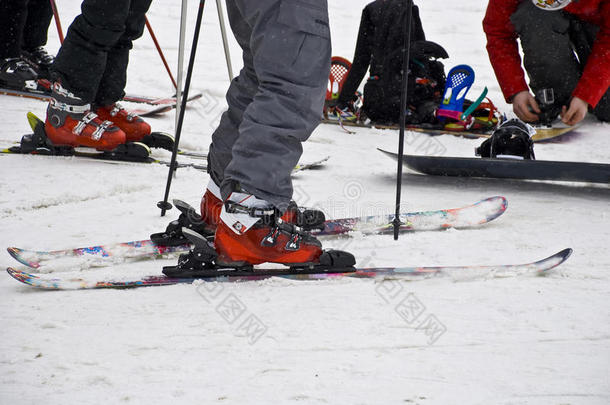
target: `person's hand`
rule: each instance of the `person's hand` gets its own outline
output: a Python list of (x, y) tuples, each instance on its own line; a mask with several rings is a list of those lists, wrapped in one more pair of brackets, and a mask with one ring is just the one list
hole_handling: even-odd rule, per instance
[(573, 97), (568, 108), (563, 105), (561, 114), (562, 122), (566, 124), (571, 126), (575, 125), (584, 119), (588, 111), (588, 103), (585, 101), (577, 97)]
[(533, 122), (538, 121), (539, 118), (537, 114), (542, 113), (534, 97), (530, 93), (529, 91), (521, 91), (514, 96), (512, 101), (514, 113), (522, 120), (526, 122)]

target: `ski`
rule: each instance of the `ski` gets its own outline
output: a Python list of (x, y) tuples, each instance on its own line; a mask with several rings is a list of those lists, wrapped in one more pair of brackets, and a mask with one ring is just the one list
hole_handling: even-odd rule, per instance
[[(7, 249), (8, 253), (19, 262), (29, 267), (38, 269), (44, 266), (51, 265), (59, 259), (72, 263), (85, 261), (85, 264), (99, 266), (110, 265), (127, 260), (134, 260), (159, 257), (166, 254), (185, 252), (190, 249), (190, 245), (186, 244), (174, 247), (156, 245), (150, 240), (145, 240), (52, 251), (37, 251), (11, 247)], [(507, 210), (508, 202), (504, 197), (494, 196), (461, 208), (406, 213), (401, 216), (401, 231), (432, 231), (450, 228), (467, 228), (487, 223), (499, 217)], [(364, 234), (374, 234), (389, 233), (393, 231), (392, 225), (393, 215), (377, 215), (331, 220), (327, 220), (324, 224), (324, 229), (312, 232), (313, 235), (320, 237), (346, 234), (350, 232), (360, 232)]]
[[(469, 131), (434, 128), (429, 128), (417, 126), (407, 125), (406, 130), (435, 136), (440, 135), (452, 135), (469, 139), (489, 138), (492, 132), (486, 131)], [(532, 138), (534, 142), (542, 142), (555, 140), (576, 130), (580, 126), (571, 126), (569, 127), (535, 127), (536, 133)], [(385, 125), (368, 123), (352, 122), (334, 120), (328, 119), (323, 119), (321, 123), (341, 125), (351, 127), (371, 128), (380, 129), (398, 130), (398, 125)]]
[[(141, 106), (129, 110), (131, 112), (144, 117), (148, 117), (168, 112), (176, 108), (176, 97), (171, 97), (159, 98), (126, 94), (123, 98), (124, 102), (136, 103), (151, 106), (149, 107)], [(0, 95), (4, 95), (20, 97), (34, 99), (47, 102), (51, 99), (51, 91), (44, 85), (39, 85), (37, 89), (22, 89), (0, 88)], [(203, 96), (202, 93), (196, 93), (188, 97), (188, 102), (199, 99)]]
[(17, 270), (13, 268), (7, 268), (8, 274), (18, 281), (27, 285), (41, 289), (54, 290), (73, 290), (115, 288), (130, 288), (184, 284), (190, 284), (199, 280), (203, 282), (239, 282), (264, 280), (273, 277), (295, 280), (321, 280), (334, 279), (346, 277), (370, 279), (381, 279), (418, 280), (436, 277), (446, 277), (456, 280), (469, 280), (482, 278), (507, 277), (512, 277), (530, 274), (542, 274), (558, 266), (568, 259), (573, 250), (568, 248), (544, 259), (535, 262), (514, 265), (468, 266), (410, 267), (379, 267), (355, 269), (351, 271), (336, 272), (328, 271), (317, 273), (301, 272), (295, 269), (281, 269), (263, 268), (232, 275), (206, 277), (202, 278), (172, 278), (161, 275), (148, 276), (140, 278), (119, 277), (100, 280), (74, 277), (58, 277), (48, 278)]
[[(509, 159), (493, 158), (473, 158), (403, 155), (403, 165), (420, 173), (437, 176), (470, 177), (529, 180), (558, 181), (597, 183), (610, 184), (610, 164), (578, 162)], [(399, 158), (397, 154), (378, 149), (395, 160)]]

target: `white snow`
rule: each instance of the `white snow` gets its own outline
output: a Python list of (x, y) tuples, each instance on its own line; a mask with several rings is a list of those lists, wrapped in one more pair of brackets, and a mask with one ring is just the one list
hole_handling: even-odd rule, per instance
[[(509, 198), (508, 211), (494, 222), (476, 229), (404, 234), (397, 243), (388, 236), (362, 236), (324, 241), (326, 246), (352, 251), (361, 266), (520, 263), (540, 259), (568, 246), (575, 249), (569, 261), (545, 277), (523, 277), (455, 282), (445, 279), (416, 282), (375, 283), (369, 280), (344, 280), (309, 282), (274, 280), (236, 284), (200, 284), (130, 290), (44, 292), (20, 284), (7, 275), (1, 277), (0, 404), (210, 404), (326, 403), (335, 404), (610, 404), (610, 253), (610, 189), (607, 185), (441, 178), (404, 173), (402, 208), (412, 211), (459, 207), (496, 194)], [(141, 239), (164, 228), (176, 216), (175, 209), (161, 219), (155, 203), (163, 198), (167, 169), (162, 166), (112, 164), (64, 158), (1, 155), (0, 246), (44, 250)], [(321, 125), (305, 145), (304, 162), (332, 155), (323, 170), (301, 172), (294, 177), (295, 197), (301, 204), (324, 208), (330, 218), (393, 211), (396, 163), (374, 149), (397, 150), (397, 132), (358, 128), (350, 135), (338, 127)], [(427, 37), (445, 46), (451, 57), (445, 67), (468, 62), (478, 72), (472, 95), (487, 86), (496, 105), (508, 113), (486, 55), (481, 24), (486, 1), (467, 0), (457, 3), (419, 2)], [(206, 152), (214, 126), (225, 105), (223, 95), (228, 83), (215, 4), (207, 1), (193, 84), (206, 96), (188, 109), (181, 146)], [(610, 125), (591, 120), (563, 142), (535, 145), (538, 159), (610, 162)], [(132, 51), (127, 91), (147, 95), (169, 95), (173, 90), (147, 32)], [(367, 0), (330, 2), (333, 54), (352, 58), (361, 10)], [(0, 96), (1, 144), (7, 146), (29, 131), (25, 115), (28, 110), (44, 116), (44, 102)], [(156, 0), (150, 9), (150, 20), (173, 67), (177, 58), (179, 1)], [(479, 141), (407, 133), (408, 153), (443, 151), (446, 156), (471, 156)], [(170, 195), (197, 206), (208, 179), (206, 172), (180, 168)], [(103, 276), (157, 274), (172, 259), (124, 264), (90, 271)], [(258, 341), (244, 332), (243, 322), (258, 319), (266, 327)], [(78, 2), (60, 2), (64, 29), (78, 12)], [(155, 130), (173, 131), (174, 117), (172, 113), (150, 121)], [(234, 303), (245, 312), (236, 321), (217, 309)], [(189, 3), (189, 44), (198, 2)], [(240, 51), (231, 37), (231, 48), (236, 72), (241, 63)], [(422, 314), (415, 320), (400, 311), (406, 302)], [(436, 323), (438, 334), (429, 337), (418, 325)], [(6, 252), (1, 252), (1, 264), (19, 268)], [(51, 26), (49, 50), (58, 49), (57, 36)]]

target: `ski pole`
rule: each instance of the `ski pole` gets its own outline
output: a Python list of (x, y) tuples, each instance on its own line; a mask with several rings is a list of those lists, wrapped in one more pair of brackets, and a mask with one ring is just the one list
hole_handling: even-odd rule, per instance
[(175, 127), (177, 129), (181, 106), (184, 70), (184, 55), (185, 49), (187, 16), (188, 0), (182, 0), (181, 8), (180, 29), (179, 35), (178, 58), (177, 75), (176, 102)]
[(175, 140), (171, 158), (164, 198), (163, 201), (158, 202), (157, 206), (161, 209), (161, 216), (164, 216), (166, 211), (172, 208), (172, 206), (168, 201), (173, 173), (177, 167), (176, 159), (182, 129), (190, 85), (195, 61), (196, 51), (198, 44), (199, 36), (202, 20), (205, 0), (200, 0), (196, 23), (193, 39), (189, 62), (184, 89), (181, 101), (181, 106), (177, 125), (176, 129)]
[(155, 45), (159, 55), (164, 65), (172, 83), (175, 89), (177, 88), (177, 84), (174, 78), (170, 68), (167, 62), (163, 52), (158, 42), (155, 34), (149, 21), (147, 17), (145, 17), (145, 23), (148, 30)]
[(394, 233), (394, 240), (398, 240), (399, 232), (401, 223), (400, 218), (400, 214), (403, 158), (404, 150), (404, 140), (406, 121), (406, 115), (408, 88), (408, 78), (409, 68), (411, 33), (412, 7), (412, 0), (405, 0), (407, 17), (403, 27), (404, 33), (403, 59), (402, 72), (402, 81), (400, 111), (400, 123), (399, 140), (398, 161), (396, 187), (396, 206), (395, 217), (393, 221)]
[(224, 49), (227, 67), (230, 81), (232, 81), (234, 76), (233, 75), (232, 65), (231, 60), (230, 52), (228, 44), (227, 37), (226, 29), (224, 21), (224, 14), (222, 6), (222, 0), (216, 0), (219, 20)]
[(60, 19), (59, 16), (57, 6), (55, 0), (50, 0), (50, 2), (54, 17), (56, 24), (58, 34), (60, 42), (60, 44), (63, 44), (64, 38), (63, 32)]

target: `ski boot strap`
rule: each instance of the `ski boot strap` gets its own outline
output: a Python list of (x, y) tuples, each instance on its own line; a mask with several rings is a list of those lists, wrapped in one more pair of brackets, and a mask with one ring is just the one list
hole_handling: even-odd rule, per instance
[(247, 207), (236, 202), (230, 201), (225, 201), (225, 209), (227, 213), (234, 214), (246, 214), (252, 217), (257, 218), (261, 218), (266, 223), (273, 223), (268, 221), (275, 217), (278, 213), (276, 209), (272, 207), (267, 208)]
[(54, 98), (51, 98), (50, 103), (51, 107), (54, 109), (70, 113), (71, 114), (85, 114), (92, 109), (90, 104), (78, 105), (69, 104), (61, 102)]
[[(125, 109), (118, 103), (115, 103), (111, 109), (109, 113), (111, 117), (115, 117), (116, 115), (120, 113), (120, 111)], [(127, 122), (131, 122), (135, 119), (136, 115), (132, 112), (128, 112), (126, 118)]]

